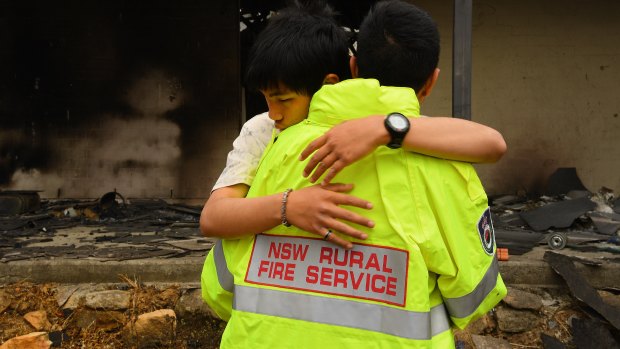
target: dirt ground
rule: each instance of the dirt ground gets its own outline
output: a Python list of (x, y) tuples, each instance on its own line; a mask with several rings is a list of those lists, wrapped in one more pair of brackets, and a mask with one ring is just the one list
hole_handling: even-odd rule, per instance
[[(108, 328), (98, 328), (94, 326), (82, 326), (77, 320), (81, 311), (88, 311), (81, 305), (73, 311), (64, 310), (57, 304), (55, 284), (35, 284), (27, 282), (20, 282), (0, 287), (10, 299), (10, 303), (4, 312), (0, 307), (0, 344), (13, 337), (36, 331), (23, 318), (24, 314), (32, 311), (45, 310), (52, 325), (49, 338), (57, 342), (61, 335), (65, 336), (61, 346), (57, 344), (53, 347), (70, 348), (90, 348), (94, 349), (105, 348), (131, 348), (122, 340), (122, 324)], [(542, 348), (541, 333), (545, 333), (563, 342), (567, 348), (576, 348), (571, 343), (571, 336), (569, 325), (571, 317), (588, 317), (581, 307), (567, 295), (557, 294), (552, 296), (558, 300), (559, 307), (539, 311), (539, 326), (532, 330), (520, 333), (501, 333), (494, 318), (490, 316), (484, 319), (485, 324), (471, 325), (471, 329), (479, 334), (507, 340), (513, 348)], [(177, 326), (176, 335), (169, 344), (161, 347), (179, 349), (218, 348), (221, 336), (225, 323), (204, 314), (177, 318)], [(162, 289), (151, 286), (139, 285), (128, 280), (125, 289), (132, 293), (132, 306), (123, 313), (127, 322), (141, 314), (161, 309), (173, 309), (180, 296), (179, 286), (172, 286)], [(469, 332), (462, 331), (455, 334), (460, 342), (456, 347), (465, 349), (475, 348)]]
[[(10, 304), (6, 310), (0, 314), (0, 343), (17, 336), (36, 331), (22, 318), (27, 312), (43, 310), (47, 313), (48, 319), (52, 325), (50, 336), (51, 341), (64, 335), (63, 343), (58, 347), (71, 349), (84, 348), (93, 349), (108, 348), (112, 349), (131, 348), (124, 343), (122, 336), (122, 326), (116, 326), (110, 329), (104, 329), (93, 326), (82, 327), (77, 320), (79, 312), (87, 311), (82, 305), (72, 311), (64, 310), (58, 305), (55, 294), (55, 288), (53, 284), (35, 284), (27, 282), (21, 282), (13, 284), (5, 285), (2, 289), (12, 298)], [(221, 335), (225, 324), (221, 321), (202, 314), (177, 319), (176, 335), (169, 344), (163, 347), (177, 349), (218, 348)], [(132, 294), (132, 307), (124, 312), (124, 317), (127, 321), (141, 314), (161, 309), (173, 309), (180, 296), (179, 288), (175, 286), (159, 290), (153, 286), (145, 286), (128, 283), (127, 288)]]

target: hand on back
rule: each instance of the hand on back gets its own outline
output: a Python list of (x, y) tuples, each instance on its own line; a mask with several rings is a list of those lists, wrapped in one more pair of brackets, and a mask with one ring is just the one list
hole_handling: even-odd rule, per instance
[(374, 227), (374, 222), (341, 206), (353, 206), (365, 209), (372, 209), (372, 203), (345, 193), (353, 189), (353, 184), (329, 184), (324, 186), (316, 185), (293, 191), (289, 194), (287, 206), (287, 216), (290, 223), (303, 230), (324, 237), (330, 231), (334, 232), (327, 237), (328, 241), (348, 249), (352, 247), (352, 243), (338, 235), (341, 234), (362, 240), (367, 238), (367, 234), (346, 223), (353, 223), (368, 227)]
[(382, 138), (387, 136), (387, 132), (383, 125), (383, 116), (372, 116), (361, 119), (355, 119), (344, 122), (332, 128), (326, 133), (309, 144), (301, 154), (300, 159), (303, 161), (313, 154), (305, 168), (303, 174), (305, 177), (310, 176), (310, 181), (314, 183), (323, 175), (326, 174), (322, 182), (323, 185), (328, 184), (342, 169), (369, 154), (382, 144), (382, 139), (386, 144), (388, 139), (383, 140)]

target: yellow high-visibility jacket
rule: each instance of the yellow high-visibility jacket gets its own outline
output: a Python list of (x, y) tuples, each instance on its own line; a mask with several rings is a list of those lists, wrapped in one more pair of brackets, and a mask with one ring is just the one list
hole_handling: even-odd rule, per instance
[[(494, 234), (486, 195), (472, 166), (466, 163), (444, 160), (380, 146), (375, 152), (344, 169), (332, 182), (356, 183), (352, 194), (372, 202), (374, 206), (370, 211), (352, 208), (375, 222), (375, 229), (364, 229), (370, 237), (364, 241), (354, 240), (354, 248), (348, 252), (296, 228), (280, 226), (255, 237), (222, 241), (211, 252), (203, 270), (203, 294), (208, 303), (224, 318), (230, 317), (221, 342), (221, 348), (449, 348), (454, 346), (450, 323), (462, 328), (497, 304), (506, 294), (495, 256)], [(282, 132), (275, 143), (265, 153), (248, 197), (262, 196), (311, 185), (301, 174), (305, 163), (298, 160), (299, 154), (306, 145), (336, 124), (348, 119), (397, 111), (409, 116), (419, 115), (419, 108), (413, 89), (382, 86), (376, 80), (355, 79), (323, 87), (313, 98), (308, 119)]]

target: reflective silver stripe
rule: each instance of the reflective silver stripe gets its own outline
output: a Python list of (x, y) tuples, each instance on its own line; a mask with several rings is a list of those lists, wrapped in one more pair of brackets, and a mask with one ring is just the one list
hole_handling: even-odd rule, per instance
[(234, 279), (232, 274), (229, 270), (227, 264), (224, 254), (222, 241), (218, 240), (213, 248), (213, 254), (217, 274), (220, 285), (223, 289), (227, 291), (232, 293), (234, 289)]
[(365, 303), (355, 301), (282, 291), (236, 285), (233, 306), (234, 310), (313, 322), (318, 323), (348, 327), (383, 333), (413, 340), (429, 340), (435, 335), (450, 329), (449, 319), (443, 304), (434, 307), (428, 312), (414, 312), (382, 305)]
[(458, 318), (464, 318), (472, 314), (484, 300), (491, 291), (495, 288), (499, 272), (497, 257), (493, 256), (493, 260), (486, 272), (483, 278), (473, 291), (466, 295), (456, 298), (444, 298), (444, 301), (450, 315), (450, 316)]

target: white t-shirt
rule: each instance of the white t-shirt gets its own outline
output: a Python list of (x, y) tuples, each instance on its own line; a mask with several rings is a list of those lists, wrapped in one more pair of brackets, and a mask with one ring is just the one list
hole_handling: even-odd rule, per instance
[(257, 115), (246, 122), (243, 126), (239, 135), (233, 143), (233, 149), (228, 153), (226, 166), (211, 191), (221, 188), (237, 184), (244, 184), (251, 186), (255, 176), (259, 162), (265, 149), (270, 142), (274, 128), (274, 121), (270, 119), (267, 112)]

